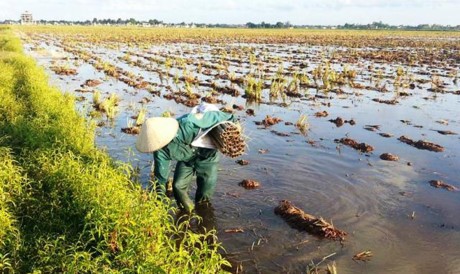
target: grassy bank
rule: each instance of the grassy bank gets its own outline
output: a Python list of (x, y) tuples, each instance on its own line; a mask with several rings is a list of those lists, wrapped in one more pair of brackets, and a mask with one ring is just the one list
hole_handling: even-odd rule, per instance
[(178, 227), (173, 224), (172, 217), (168, 214), (169, 202), (157, 200), (153, 193), (144, 192), (139, 185), (131, 181), (132, 167), (111, 161), (110, 156), (94, 148), (94, 132), (91, 126), (74, 111), (74, 99), (49, 86), (43, 70), (37, 67), (34, 61), (23, 54), (19, 40), (7, 29), (3, 28), (0, 32), (0, 137), (0, 267), (4, 270), (9, 268), (21, 273), (34, 271), (51, 272), (85, 272), (194, 273), (218, 273), (225, 262), (219, 252), (219, 245), (211, 244), (204, 240), (205, 236), (196, 234), (187, 229), (185, 223)]

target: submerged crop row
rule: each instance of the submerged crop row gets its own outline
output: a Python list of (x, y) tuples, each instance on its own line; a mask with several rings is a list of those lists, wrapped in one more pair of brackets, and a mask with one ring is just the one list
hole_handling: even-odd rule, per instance
[(62, 36), (72, 41), (90, 41), (96, 44), (100, 42), (125, 43), (132, 45), (146, 45), (178, 42), (183, 43), (209, 44), (250, 43), (268, 44), (273, 43), (289, 44), (296, 43), (321, 46), (341, 46), (354, 48), (371, 47), (422, 47), (442, 49), (459, 49), (458, 39), (460, 35), (456, 32), (431, 31), (427, 32), (413, 31), (364, 31), (342, 30), (282, 29), (277, 30), (271, 29), (195, 29), (161, 28), (115, 27), (56, 26), (25, 26), (20, 29), (27, 33), (47, 33)]
[(204, 272), (215, 273), (221, 270), (222, 265), (228, 264), (219, 253), (220, 245), (206, 239), (214, 236), (213, 230), (205, 235), (195, 234), (188, 229), (187, 222), (177, 225), (168, 210), (170, 202), (157, 199), (154, 194), (144, 191), (139, 184), (132, 181), (133, 172), (130, 166), (116, 163), (106, 154), (94, 148), (94, 128), (74, 111), (74, 99), (49, 86), (44, 72), (36, 66), (35, 62), (24, 55), (18, 39), (13, 37), (8, 29), (0, 29), (0, 216), (0, 271), (16, 271), (22, 273), (35, 271), (52, 272), (136, 272), (145, 273), (160, 272), (175, 273)]

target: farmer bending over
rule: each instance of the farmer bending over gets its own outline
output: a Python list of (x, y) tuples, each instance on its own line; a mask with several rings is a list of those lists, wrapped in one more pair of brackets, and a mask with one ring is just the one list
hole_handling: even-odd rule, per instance
[(136, 148), (141, 152), (154, 152), (154, 178), (156, 190), (160, 193), (165, 193), (167, 183), (170, 171), (170, 163), (173, 159), (177, 161), (173, 182), (173, 193), (179, 207), (182, 207), (190, 213), (194, 208), (194, 204), (188, 195), (188, 191), (194, 174), (197, 178), (197, 188), (195, 196), (195, 203), (205, 202), (210, 200), (214, 192), (217, 180), (218, 162), (220, 157), (216, 149), (212, 149), (192, 146), (192, 143), (201, 130), (205, 130), (223, 121), (234, 121), (235, 119), (233, 115), (219, 111), (216, 106), (208, 104), (203, 104), (191, 110), (192, 112), (177, 119), (172, 118), (156, 117), (147, 119), (143, 125), (139, 136), (136, 143)]

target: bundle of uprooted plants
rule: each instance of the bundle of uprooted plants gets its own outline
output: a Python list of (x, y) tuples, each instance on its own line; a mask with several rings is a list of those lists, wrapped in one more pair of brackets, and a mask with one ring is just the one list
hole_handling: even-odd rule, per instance
[(220, 152), (227, 156), (234, 158), (242, 155), (245, 151), (246, 146), (245, 139), (240, 128), (233, 123), (222, 123), (210, 131), (209, 135), (214, 142)]
[(336, 240), (344, 240), (347, 233), (336, 228), (331, 224), (326, 221), (320, 217), (319, 218), (312, 215), (306, 213), (298, 207), (294, 206), (291, 202), (283, 199), (275, 209), (275, 213), (280, 216), (284, 219), (292, 226), (298, 229), (307, 231), (308, 232), (322, 237), (331, 239)]

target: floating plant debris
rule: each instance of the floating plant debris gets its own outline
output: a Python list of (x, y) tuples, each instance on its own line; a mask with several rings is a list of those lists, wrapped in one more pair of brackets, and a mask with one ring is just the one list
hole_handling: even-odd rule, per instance
[(251, 189), (258, 188), (260, 187), (260, 183), (254, 180), (246, 179), (244, 180), (238, 184), (246, 189)]
[(365, 125), (364, 128), (365, 129), (369, 131), (375, 131), (380, 130), (380, 125)]
[(265, 127), (269, 127), (273, 125), (277, 124), (282, 121), (280, 118), (274, 117), (267, 115), (265, 119), (259, 122), (256, 122), (257, 125), (264, 125)]
[(422, 140), (415, 141), (405, 136), (402, 136), (397, 139), (400, 140), (402, 142), (417, 148), (419, 149), (432, 151), (436, 152), (440, 152), (444, 151), (444, 147), (434, 143)]
[(236, 110), (242, 111), (243, 109), (244, 111), (244, 106), (240, 105), (233, 104), (232, 108)]
[(335, 118), (337, 119), (331, 119), (328, 121), (333, 123), (338, 127), (340, 127), (344, 125), (345, 121), (343, 118), (339, 117)]
[(205, 96), (207, 97), (203, 97), (201, 100), (207, 103), (212, 104), (221, 104), (225, 103), (221, 100), (213, 96)]
[(75, 75), (77, 74), (77, 70), (73, 68), (70, 68), (58, 66), (53, 66), (49, 68), (54, 72), (59, 75)]
[(152, 101), (150, 98), (144, 97), (138, 102), (141, 104), (146, 104)]
[(393, 137), (394, 135), (393, 134), (385, 133), (379, 133), (380, 136), (387, 138)]
[(371, 251), (369, 250), (361, 252), (360, 252), (354, 255), (352, 259), (355, 261), (369, 261), (373, 255)]
[(228, 233), (242, 233), (245, 231), (241, 228), (233, 228), (231, 229), (227, 229), (223, 232)]
[(80, 93), (90, 93), (94, 91), (91, 89), (87, 89), (83, 88), (81, 89), (76, 89), (73, 91)]
[(222, 107), (220, 110), (223, 112), (230, 113), (234, 113), (234, 109), (233, 108), (229, 106), (224, 106), (226, 107)]
[(320, 111), (322, 112), (317, 112), (315, 113), (315, 117), (327, 117), (329, 115), (327, 111)]
[(431, 186), (437, 188), (441, 188), (445, 189), (449, 191), (457, 191), (458, 189), (454, 186), (450, 185), (446, 183), (441, 180), (432, 180), (429, 182)]
[(458, 134), (454, 132), (449, 130), (436, 130), (439, 134), (446, 135), (456, 135)]
[(399, 103), (396, 99), (388, 100), (375, 98), (371, 100), (379, 103), (381, 103), (391, 105), (395, 105)]
[(271, 130), (271, 132), (278, 136), (283, 137), (287, 137), (291, 136), (289, 133), (281, 132), (275, 130)]
[(390, 153), (384, 153), (380, 155), (380, 159), (388, 161), (398, 161), (399, 159), (399, 157)]
[(254, 109), (247, 109), (246, 112), (246, 114), (250, 116), (254, 116), (255, 114), (255, 113)]
[(344, 120), (343, 118), (339, 117), (335, 118), (337, 119), (331, 119), (328, 121), (333, 123), (338, 127), (340, 127), (346, 123), (350, 124), (351, 125), (355, 125), (356, 123), (354, 119), (348, 120)]
[(334, 240), (344, 240), (347, 233), (336, 228), (330, 223), (326, 222), (323, 218), (314, 216), (306, 213), (301, 209), (293, 205), (290, 201), (283, 200), (279, 202), (279, 205), (274, 209), (275, 214), (279, 215), (288, 223), (292, 226), (300, 230), (303, 230), (315, 235), (322, 237), (327, 238)]
[(371, 152), (374, 150), (374, 147), (365, 143), (360, 143), (350, 138), (341, 138), (340, 140), (338, 139), (335, 140), (335, 142), (344, 144), (362, 152), (366, 153)]
[(82, 87), (85, 86), (90, 87), (94, 87), (99, 85), (103, 82), (97, 79), (89, 79), (87, 80), (86, 80), (84, 84), (83, 83)]
[(248, 160), (240, 159), (236, 161), (236, 163), (243, 166), (248, 165), (249, 165), (250, 162)]
[(131, 127), (121, 128), (121, 130), (122, 132), (127, 134), (136, 135), (140, 133), (140, 128), (136, 126)]
[(182, 102), (185, 106), (191, 107), (194, 107), (198, 105), (199, 103), (198, 99), (189, 99)]

